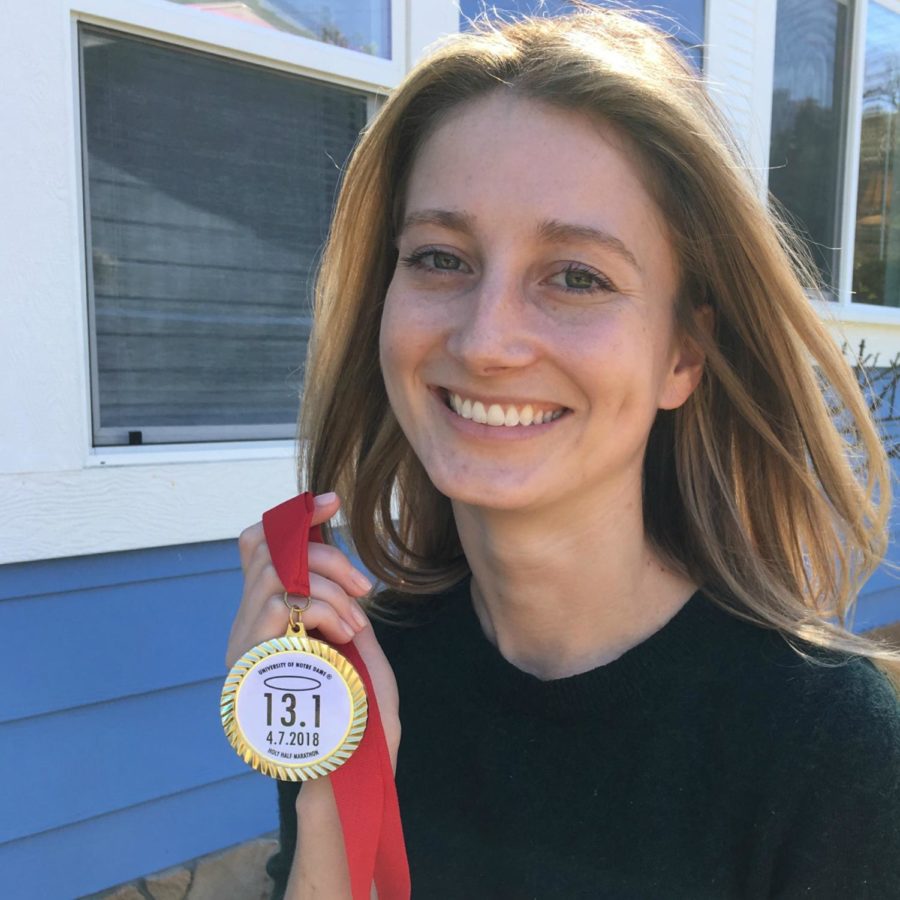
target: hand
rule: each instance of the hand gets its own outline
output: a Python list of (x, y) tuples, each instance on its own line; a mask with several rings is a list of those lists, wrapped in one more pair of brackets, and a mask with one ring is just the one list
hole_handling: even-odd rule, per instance
[[(312, 598), (309, 608), (303, 612), (303, 623), (306, 630), (317, 629), (328, 642), (339, 645), (353, 640), (371, 676), (390, 754), (395, 766), (400, 737), (399, 706), (396, 682), (390, 666), (358, 601), (371, 590), (372, 586), (362, 573), (355, 569), (345, 554), (334, 546), (309, 542), (310, 593)], [(287, 629), (289, 612), (283, 601), (284, 587), (274, 569), (261, 521), (242, 531), (238, 541), (244, 580), (244, 588), (239, 609), (233, 623), (226, 653), (226, 665), (229, 670), (245, 652), (260, 642), (284, 635)], [(341, 505), (336, 493), (318, 495), (311, 525), (321, 524), (333, 517)]]

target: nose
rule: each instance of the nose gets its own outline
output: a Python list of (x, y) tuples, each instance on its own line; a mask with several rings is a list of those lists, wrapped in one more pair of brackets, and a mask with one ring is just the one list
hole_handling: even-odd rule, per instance
[(498, 272), (483, 278), (469, 293), (468, 302), (459, 306), (459, 317), (448, 338), (448, 351), (473, 373), (482, 374), (526, 366), (535, 359), (537, 351), (534, 331), (530, 324), (531, 312), (521, 280), (512, 272)]

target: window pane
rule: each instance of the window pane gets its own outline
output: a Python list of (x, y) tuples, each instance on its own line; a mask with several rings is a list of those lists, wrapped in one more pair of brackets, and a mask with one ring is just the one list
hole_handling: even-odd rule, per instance
[(777, 10), (769, 186), (771, 191), (786, 208), (807, 238), (825, 285), (833, 288), (838, 278), (837, 258), (841, 209), (843, 158), (842, 154), (846, 103), (847, 55), (849, 18), (846, 3), (832, 0), (779, 0)]
[(325, 236), (341, 167), (366, 120), (367, 97), (359, 92), (92, 28), (81, 28), (87, 217), (90, 251), (94, 436), (98, 444), (135, 442), (286, 437), (294, 433), (302, 366), (310, 323), (310, 288), (317, 257)]
[(900, 141), (900, 15), (872, 2), (869, 6), (866, 33), (866, 48), (853, 284), (853, 301), (900, 307), (900, 179), (898, 175), (898, 145)]
[(390, 0), (220, 0), (214, 3), (207, 0), (171, 0), (189, 6), (233, 20), (269, 29), (273, 29), (376, 56), (387, 58), (391, 57)]
[[(595, 0), (596, 5), (648, 11), (651, 22), (674, 34), (697, 69), (701, 71), (703, 61), (701, 45), (704, 39), (705, 0), (660, 0), (656, 2), (643, 2), (635, 0)], [(486, 9), (490, 15), (498, 15), (506, 18), (533, 14), (549, 16), (563, 15), (576, 10), (577, 4), (567, 0), (460, 0), (460, 30), (465, 30), (469, 22)]]

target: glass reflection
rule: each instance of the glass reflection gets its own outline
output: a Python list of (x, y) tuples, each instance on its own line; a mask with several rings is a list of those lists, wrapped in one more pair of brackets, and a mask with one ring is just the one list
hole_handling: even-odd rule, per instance
[(391, 58), (390, 14), (391, 10), (390, 0), (217, 0), (170, 0), (180, 4), (255, 26), (282, 31), (375, 56)]
[[(658, 0), (654, 3), (643, 0), (592, 0), (597, 5), (632, 9), (646, 12), (649, 21), (673, 35), (686, 55), (698, 71), (703, 70), (703, 55), (705, 0)], [(564, 15), (578, 10), (578, 3), (571, 0), (460, 0), (460, 31), (467, 30), (470, 22), (480, 15), (509, 19), (516, 16), (533, 15), (551, 16)]]
[(807, 240), (825, 286), (833, 287), (838, 277), (837, 271), (841, 206), (847, 68), (848, 10), (846, 3), (833, 0), (779, 0), (777, 9), (769, 186)]
[(866, 34), (866, 47), (853, 282), (853, 301), (881, 305), (900, 306), (900, 181), (897, 177), (898, 138), (900, 134), (900, 16), (875, 2), (869, 6)]

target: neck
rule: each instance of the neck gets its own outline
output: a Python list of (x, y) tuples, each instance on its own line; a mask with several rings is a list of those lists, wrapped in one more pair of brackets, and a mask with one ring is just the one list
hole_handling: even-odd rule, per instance
[(597, 509), (595, 497), (581, 509), (572, 498), (538, 513), (489, 510), (453, 502), (461, 542), (472, 572), (473, 604), (486, 636), (512, 664), (543, 679), (563, 678), (610, 662), (660, 629), (696, 590), (696, 584), (664, 564), (646, 541), (639, 495), (636, 502), (610, 502)]

